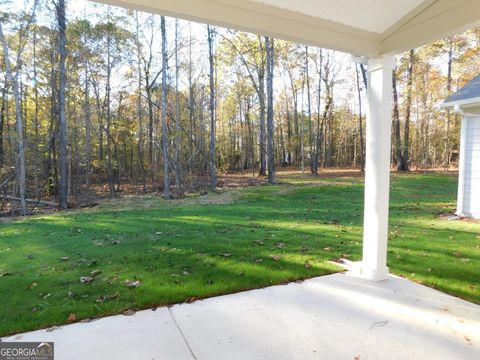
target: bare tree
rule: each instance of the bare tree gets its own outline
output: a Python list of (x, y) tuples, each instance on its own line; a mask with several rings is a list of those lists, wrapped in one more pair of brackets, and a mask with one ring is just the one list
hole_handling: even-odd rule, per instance
[(210, 97), (209, 105), (210, 115), (210, 186), (212, 190), (215, 190), (217, 184), (216, 171), (216, 125), (215, 102), (215, 93), (214, 70), (214, 57), (213, 48), (214, 34), (215, 30), (209, 25), (207, 25), (207, 36), (209, 52), (209, 75)]
[(408, 63), (407, 78), (407, 88), (405, 118), (404, 129), (402, 149), (402, 154), (401, 161), (398, 165), (398, 170), (403, 171), (409, 171), (409, 156), (410, 134), (411, 109), (412, 105), (413, 76), (413, 72), (415, 57), (415, 52), (412, 48), (409, 53)]
[(398, 169), (403, 163), (403, 157), (401, 143), (401, 132), (399, 108), (398, 94), (397, 83), (397, 73), (395, 68), (392, 73), (393, 95), (393, 119), (394, 125), (395, 147), (395, 155)]
[(180, 110), (179, 87), (179, 66), (178, 49), (179, 45), (178, 40), (178, 33), (179, 21), (177, 18), (175, 21), (175, 125), (174, 148), (175, 154), (174, 165), (176, 186), (177, 196), (182, 198), (184, 195), (182, 175), (182, 169), (180, 161), (180, 142), (181, 138), (180, 127)]
[(358, 64), (356, 64), (356, 80), (358, 99), (359, 112), (358, 115), (358, 127), (360, 142), (360, 155), (361, 169), (362, 173), (364, 171), (365, 161), (364, 138), (363, 133), (363, 122), (362, 105), (361, 88), (360, 84)]
[(168, 149), (167, 142), (167, 130), (166, 115), (167, 93), (167, 72), (168, 62), (167, 45), (166, 30), (165, 17), (162, 15), (161, 20), (162, 51), (162, 106), (161, 110), (162, 132), (162, 140), (163, 162), (163, 175), (164, 197), (166, 199), (170, 199), (170, 190), (169, 167)]
[(20, 204), (20, 209), (21, 215), (27, 215), (26, 194), (26, 175), (25, 148), (23, 134), (23, 116), (21, 102), (21, 98), (18, 80), (22, 56), (25, 43), (25, 38), (32, 21), (34, 17), (38, 1), (34, 1), (33, 8), (31, 15), (28, 18), (25, 27), (19, 29), (19, 40), (16, 59), (17, 68), (14, 75), (10, 60), (9, 49), (3, 30), (3, 18), (0, 22), (0, 41), (2, 44), (6, 74), (11, 84), (15, 103), (16, 123), (16, 134), (18, 158), (17, 159), (17, 176)]
[[(444, 148), (444, 161), (443, 163), (444, 167), (448, 168), (450, 164), (450, 131), (452, 119), (452, 115), (450, 109), (447, 109), (447, 118), (445, 131)], [(453, 37), (448, 40), (449, 42), (447, 68), (447, 94), (451, 96), (452, 84), (452, 75), (453, 59), (454, 41)]]
[(273, 89), (274, 55), (274, 43), (273, 38), (265, 37), (267, 73), (267, 135), (268, 169), (268, 181), (271, 185), (275, 183), (275, 168), (274, 145), (274, 124), (273, 119), (274, 115), (273, 104)]
[(68, 174), (67, 151), (67, 126), (65, 110), (65, 97), (66, 75), (65, 63), (66, 57), (66, 30), (65, 7), (65, 0), (58, 0), (55, 4), (58, 28), (58, 43), (60, 60), (59, 58), (59, 86), (58, 101), (59, 123), (59, 161), (60, 179), (59, 194), (60, 208), (67, 209), (68, 185)]
[(142, 179), (143, 187), (143, 193), (146, 193), (147, 189), (146, 178), (146, 172), (144, 166), (143, 140), (144, 136), (142, 114), (142, 77), (141, 60), (142, 62), (141, 47), (139, 29), (140, 27), (138, 10), (135, 13), (135, 26), (136, 24), (135, 40), (137, 60), (137, 103), (137, 107), (136, 111), (138, 126), (138, 137), (137, 148), (139, 165), (140, 175)]
[(2, 22), (0, 22), (0, 39), (2, 43), (6, 73), (11, 84), (15, 102), (16, 124), (16, 135), (18, 155), (18, 172), (17, 176), (19, 189), (21, 215), (26, 215), (27, 211), (26, 198), (26, 177), (25, 152), (23, 134), (23, 114), (21, 108), (21, 101), (18, 82), (18, 72), (14, 75), (12, 71), (9, 56), (9, 51), (3, 31)]
[(309, 130), (309, 146), (310, 164), (310, 168), (312, 175), (314, 172), (314, 147), (312, 119), (311, 98), (310, 86), (309, 61), (309, 49), (307, 44), (305, 47), (305, 73), (306, 77), (307, 97), (308, 124)]
[[(83, 44), (85, 53), (83, 67), (84, 65), (84, 108), (85, 134), (85, 151), (84, 149), (85, 157), (85, 183), (88, 191), (90, 184), (91, 162), (92, 161), (91, 146), (91, 109), (90, 104), (89, 81), (89, 71), (88, 48), (89, 28), (85, 30), (83, 40), (84, 44)], [(84, 20), (89, 27), (89, 24), (86, 19), (87, 17), (85, 8), (84, 10)]]

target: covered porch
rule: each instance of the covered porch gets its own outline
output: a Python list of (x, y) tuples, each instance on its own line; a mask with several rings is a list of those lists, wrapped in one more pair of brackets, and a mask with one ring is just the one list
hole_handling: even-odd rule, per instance
[(368, 359), (478, 359), (480, 355), (480, 306), (389, 274), (387, 263), (387, 248), (390, 174), (392, 75), (395, 54), (480, 24), (480, 0), (366, 0), (361, 2), (354, 0), (289, 1), (285, 0), (109, 0), (102, 2), (256, 33), (351, 53), (354, 60), (368, 64), (368, 102), (363, 247), (363, 260), (349, 265), (350, 273), (340, 273), (299, 282), (150, 310), (21, 334), (2, 339), (6, 341), (55, 341), (57, 359)]

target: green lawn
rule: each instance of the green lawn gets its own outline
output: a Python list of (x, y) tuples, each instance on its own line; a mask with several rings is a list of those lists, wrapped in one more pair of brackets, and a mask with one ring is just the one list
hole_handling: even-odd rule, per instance
[[(24, 219), (0, 224), (0, 335), (66, 323), (70, 314), (75, 314), (77, 320), (114, 314), (129, 309), (138, 309), (266, 286), (330, 273), (340, 270), (327, 261), (340, 257), (359, 260), (361, 253), (363, 187), (361, 178), (350, 177), (317, 179), (298, 176), (282, 178), (279, 186), (262, 186), (239, 189), (167, 203), (159, 198), (148, 198), (141, 200), (115, 200), (94, 209)], [(393, 175), (390, 219), (389, 266), (392, 272), (480, 304), (480, 224), (466, 221), (447, 221), (439, 218), (439, 214), (453, 212), (456, 193), (456, 177), (449, 175)], [(87, 276), (95, 270), (102, 270), (89, 284), (80, 283), (80, 277)], [(127, 287), (124, 282), (141, 280), (141, 287)]]

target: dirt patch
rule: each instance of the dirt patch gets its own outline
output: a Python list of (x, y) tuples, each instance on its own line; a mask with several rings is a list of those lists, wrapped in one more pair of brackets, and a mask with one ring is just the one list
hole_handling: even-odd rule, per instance
[(229, 204), (234, 202), (234, 200), (238, 198), (238, 192), (234, 191), (225, 191), (218, 193), (219, 192), (205, 194), (203, 195), (188, 197), (187, 198), (175, 201), (176, 204), (181, 205), (207, 205), (211, 204), (212, 205)]
[(204, 205), (209, 205), (229, 204), (234, 202), (234, 200), (238, 198), (238, 192), (234, 190), (222, 190), (214, 193), (194, 194), (190, 194), (182, 199), (165, 200), (160, 194), (151, 195), (128, 195), (113, 199), (102, 200), (96, 210), (112, 210), (123, 211), (154, 208), (169, 206), (181, 206)]

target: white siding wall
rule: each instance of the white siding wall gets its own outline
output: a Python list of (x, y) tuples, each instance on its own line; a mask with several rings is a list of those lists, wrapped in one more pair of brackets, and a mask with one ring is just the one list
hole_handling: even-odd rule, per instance
[(465, 139), (464, 138), (465, 149), (464, 156), (465, 154), (464, 171), (464, 184), (463, 213), (468, 216), (471, 216), (475, 218), (480, 218), (480, 117), (474, 117), (467, 120), (466, 124)]

